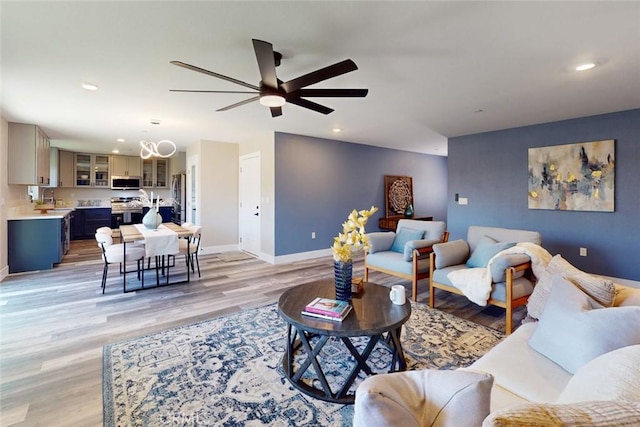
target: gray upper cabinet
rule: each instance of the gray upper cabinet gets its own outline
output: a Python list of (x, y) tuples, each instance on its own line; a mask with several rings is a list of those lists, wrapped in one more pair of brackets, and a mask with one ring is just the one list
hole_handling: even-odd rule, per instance
[(142, 163), (140, 157), (132, 156), (111, 156), (111, 176), (141, 176), (142, 172)]
[(69, 151), (59, 150), (58, 159), (58, 187), (74, 187), (74, 153)]
[(8, 142), (8, 184), (15, 184), (46, 186), (50, 185), (50, 142), (48, 137), (38, 126), (30, 124), (13, 123), (9, 123)]

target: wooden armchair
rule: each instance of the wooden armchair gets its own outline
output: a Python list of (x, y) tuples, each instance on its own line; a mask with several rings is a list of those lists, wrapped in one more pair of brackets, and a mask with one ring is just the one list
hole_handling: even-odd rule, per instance
[[(431, 308), (435, 307), (435, 288), (460, 295), (466, 295), (452, 283), (448, 276), (452, 272), (481, 266), (470, 263), (472, 256), (486, 267), (489, 259), (502, 250), (521, 242), (528, 242), (541, 245), (541, 236), (539, 232), (492, 227), (470, 226), (467, 235), (467, 240), (460, 240), (434, 245), (433, 250), (430, 255), (430, 288), (429, 303)], [(513, 309), (526, 304), (533, 290), (535, 281), (531, 277), (531, 262), (531, 258), (523, 253), (510, 254), (500, 255), (493, 261), (490, 269), (491, 279), (491, 289), (486, 304), (500, 307), (506, 309), (506, 333), (511, 334), (513, 327)]]
[(375, 232), (367, 234), (370, 241), (370, 249), (365, 253), (364, 270), (364, 281), (368, 281), (369, 269), (375, 270), (411, 281), (412, 285), (412, 297), (415, 302), (417, 298), (418, 280), (429, 278), (429, 254), (431, 253), (433, 244), (448, 241), (448, 234), (445, 223), (440, 221), (422, 221), (407, 219), (400, 219), (395, 232)]

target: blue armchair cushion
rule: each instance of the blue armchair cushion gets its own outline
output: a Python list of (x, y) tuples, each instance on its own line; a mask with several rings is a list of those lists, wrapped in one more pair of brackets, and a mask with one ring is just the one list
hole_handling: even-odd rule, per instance
[[(413, 251), (416, 249), (421, 249), (426, 247), (430, 247), (434, 244), (441, 242), (441, 240), (434, 240), (422, 239), (420, 240), (414, 240), (408, 241), (404, 248), (404, 257), (405, 261), (412, 261), (413, 257)], [(425, 255), (421, 257), (427, 257)]]
[(515, 245), (515, 243), (509, 242), (498, 242), (490, 237), (484, 235), (479, 241), (476, 247), (466, 263), (468, 268), (486, 267), (490, 259), (498, 253)]
[(439, 269), (451, 266), (465, 263), (469, 256), (469, 244), (465, 241), (460, 239), (448, 242), (435, 244), (433, 246), (433, 250), (435, 254), (435, 265), (436, 269)]
[[(493, 261), (491, 266), (492, 282), (494, 283), (498, 283), (506, 281), (506, 269), (510, 267), (519, 265), (531, 261), (530, 257), (525, 254), (502, 254)], [(522, 270), (517, 272), (516, 271), (514, 278), (522, 277), (526, 272)]]
[(394, 252), (403, 253), (404, 255), (405, 245), (406, 243), (413, 240), (420, 240), (424, 235), (424, 230), (418, 230), (407, 228), (400, 228), (397, 233), (394, 240), (390, 250)]

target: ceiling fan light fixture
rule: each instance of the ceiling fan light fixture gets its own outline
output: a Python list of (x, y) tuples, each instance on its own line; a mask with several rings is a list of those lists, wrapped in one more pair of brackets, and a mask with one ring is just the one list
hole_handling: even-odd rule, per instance
[(261, 96), (259, 101), (261, 105), (269, 107), (279, 107), (283, 106), (286, 102), (285, 98), (279, 95), (265, 95)]

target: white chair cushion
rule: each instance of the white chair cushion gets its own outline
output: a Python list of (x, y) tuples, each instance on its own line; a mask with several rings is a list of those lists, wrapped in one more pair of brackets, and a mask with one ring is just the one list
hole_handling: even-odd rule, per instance
[(459, 370), (434, 370), (427, 369), (422, 370), (376, 375), (366, 379), (357, 387), (355, 400), (353, 425), (358, 427), (383, 426), (415, 426), (456, 427), (466, 425), (478, 425), (489, 413), (489, 403), (493, 379), (490, 374)]
[[(105, 247), (105, 251), (106, 261), (109, 263), (120, 263), (124, 262), (124, 244), (114, 244), (109, 246)], [(135, 261), (141, 259), (145, 257), (145, 250), (143, 247), (139, 247), (128, 245), (126, 249), (126, 261)]]
[(640, 401), (640, 345), (631, 345), (606, 353), (596, 358), (579, 368), (559, 397), (556, 403), (575, 403), (583, 401), (604, 400), (617, 400)]
[[(570, 374), (561, 367), (546, 357), (531, 349), (528, 344), (529, 339), (537, 327), (537, 323), (522, 324), (507, 340), (502, 341), (481, 358), (474, 362), (469, 368), (490, 373), (494, 376), (494, 383), (527, 401), (554, 403), (571, 378)], [(492, 410), (500, 409), (500, 404), (492, 398)]]

